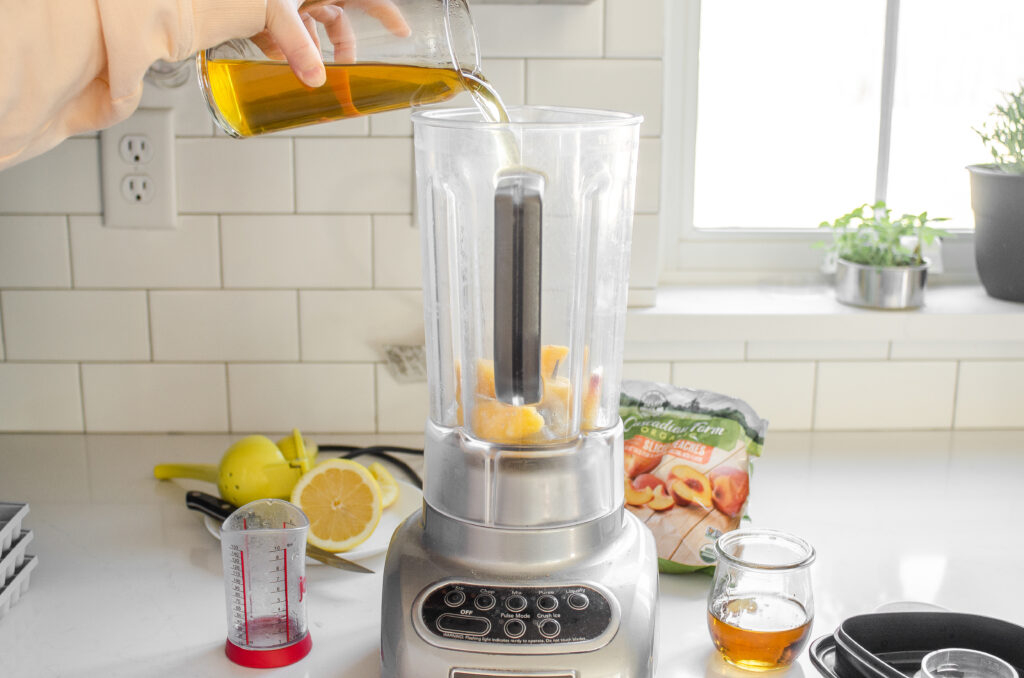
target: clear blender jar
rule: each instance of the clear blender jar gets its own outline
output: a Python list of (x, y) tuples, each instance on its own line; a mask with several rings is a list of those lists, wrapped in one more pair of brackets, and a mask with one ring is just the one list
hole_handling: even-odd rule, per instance
[(511, 124), (484, 123), (476, 110), (427, 111), (414, 114), (418, 201), (422, 239), (430, 417), (427, 427), (425, 500), (434, 510), (458, 519), (492, 527), (547, 527), (579, 523), (609, 514), (623, 505), (621, 429), (618, 411), (640, 116), (594, 110), (524, 107), (510, 109)]

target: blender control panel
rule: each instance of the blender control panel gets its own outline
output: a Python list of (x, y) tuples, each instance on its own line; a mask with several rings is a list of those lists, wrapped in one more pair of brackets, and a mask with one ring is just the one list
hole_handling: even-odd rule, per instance
[(584, 585), (571, 585), (540, 587), (513, 587), (455, 583), (448, 583), (432, 591), (422, 602), (420, 613), (425, 627), (436, 636), (453, 640), (514, 645), (561, 644), (591, 641), (601, 636), (612, 623), (612, 609), (605, 595), (592, 587)]

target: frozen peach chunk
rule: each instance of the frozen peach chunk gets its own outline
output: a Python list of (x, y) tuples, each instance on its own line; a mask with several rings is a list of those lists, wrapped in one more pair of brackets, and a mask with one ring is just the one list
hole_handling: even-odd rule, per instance
[(545, 420), (534, 406), (516, 406), (489, 399), (477, 398), (473, 410), (473, 431), (479, 438), (493, 442), (514, 444), (526, 442), (544, 428)]

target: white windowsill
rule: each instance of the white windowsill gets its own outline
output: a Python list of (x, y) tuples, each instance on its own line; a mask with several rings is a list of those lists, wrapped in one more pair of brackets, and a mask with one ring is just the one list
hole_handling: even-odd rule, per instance
[[(629, 309), (626, 333), (627, 359), (672, 359), (670, 346), (674, 343), (744, 342), (757, 341), (814, 343), (899, 342), (960, 344), (965, 357), (1024, 357), (1024, 305), (990, 298), (979, 285), (933, 286), (926, 290), (924, 308), (907, 311), (881, 311), (851, 307), (836, 302), (832, 287), (824, 285), (798, 286), (730, 286), (662, 287), (653, 292), (654, 306)], [(980, 356), (969, 345), (978, 342), (986, 345)], [(1003, 347), (992, 355), (994, 343)]]

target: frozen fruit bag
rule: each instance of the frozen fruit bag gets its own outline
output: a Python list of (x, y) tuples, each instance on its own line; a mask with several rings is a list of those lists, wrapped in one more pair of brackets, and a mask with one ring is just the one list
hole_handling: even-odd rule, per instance
[(714, 567), (714, 542), (723, 533), (737, 528), (744, 513), (749, 493), (751, 458), (760, 455), (768, 422), (760, 417), (742, 400), (711, 392), (642, 381), (625, 381), (622, 386), (620, 412), (624, 427), (625, 499), (627, 508), (651, 529), (655, 539), (661, 572), (686, 573)]

